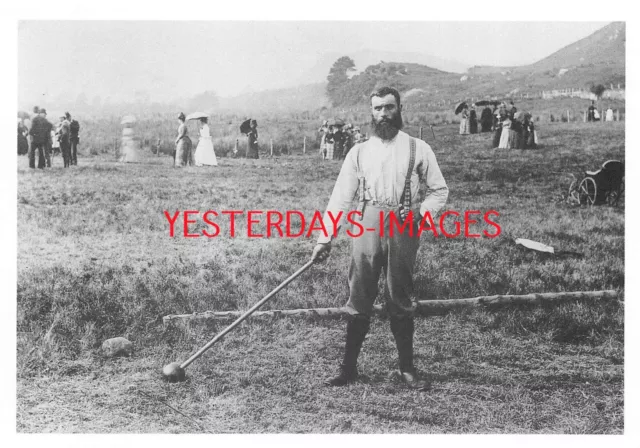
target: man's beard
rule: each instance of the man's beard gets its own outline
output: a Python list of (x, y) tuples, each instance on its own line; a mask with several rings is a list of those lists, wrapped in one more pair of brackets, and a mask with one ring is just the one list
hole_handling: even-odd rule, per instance
[(374, 132), (378, 137), (384, 141), (388, 141), (393, 139), (403, 127), (403, 123), (401, 115), (399, 111), (390, 119), (383, 119), (379, 122), (372, 116), (371, 124)]

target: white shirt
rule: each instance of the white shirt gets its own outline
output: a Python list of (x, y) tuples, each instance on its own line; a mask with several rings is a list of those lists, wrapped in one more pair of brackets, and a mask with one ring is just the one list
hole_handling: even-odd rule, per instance
[(209, 126), (206, 124), (204, 124), (200, 130), (200, 134), (201, 138), (208, 139), (210, 139), (211, 138)]
[[(334, 226), (327, 212), (331, 212), (334, 218), (343, 211), (341, 223), (346, 218), (346, 214), (353, 209), (352, 202), (358, 191), (358, 152), (360, 166), (365, 178), (365, 197), (382, 206), (397, 208), (403, 191), (410, 158), (410, 135), (400, 131), (395, 138), (389, 141), (384, 141), (374, 135), (368, 141), (356, 145), (351, 149), (346, 157), (335, 185), (323, 219), (328, 237), (321, 232), (317, 243), (325, 243), (331, 240)], [(428, 211), (433, 218), (446, 202), (448, 195), (448, 188), (440, 170), (433, 151), (427, 143), (416, 138), (416, 158), (411, 177), (411, 196), (412, 210), (419, 202), (418, 196), (421, 179), (426, 182), (427, 192), (419, 207), (420, 214), (425, 215)]]

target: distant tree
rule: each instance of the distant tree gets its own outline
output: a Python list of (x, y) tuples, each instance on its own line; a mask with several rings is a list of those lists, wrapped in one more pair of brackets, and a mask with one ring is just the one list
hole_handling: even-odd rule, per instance
[(345, 87), (349, 80), (349, 74), (355, 71), (355, 63), (349, 56), (342, 56), (332, 66), (327, 77), (328, 84), (327, 85), (327, 95), (329, 99), (334, 107), (340, 105), (342, 101), (342, 94)]
[(595, 94), (598, 99), (600, 99), (606, 89), (606, 87), (605, 86), (601, 84), (596, 84), (598, 85), (592, 85), (590, 91), (594, 94)]

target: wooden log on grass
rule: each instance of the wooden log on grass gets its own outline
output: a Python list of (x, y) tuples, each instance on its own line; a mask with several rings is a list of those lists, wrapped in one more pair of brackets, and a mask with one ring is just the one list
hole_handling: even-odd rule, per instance
[[(475, 307), (491, 309), (509, 305), (530, 305), (553, 304), (582, 299), (614, 299), (618, 297), (618, 292), (614, 290), (605, 290), (603, 291), (565, 292), (543, 293), (537, 293), (522, 295), (504, 295), (482, 296), (472, 298), (444, 300), (426, 300), (418, 301), (418, 313), (423, 314), (440, 314), (455, 310)], [(291, 316), (324, 317), (340, 317), (348, 314), (346, 307), (332, 308), (298, 309), (256, 311), (252, 316), (282, 317)], [(163, 316), (164, 325), (176, 321), (227, 319), (237, 318), (242, 315), (243, 311), (207, 311), (199, 313)], [(380, 305), (375, 305), (373, 310), (377, 313), (384, 313), (384, 308)]]

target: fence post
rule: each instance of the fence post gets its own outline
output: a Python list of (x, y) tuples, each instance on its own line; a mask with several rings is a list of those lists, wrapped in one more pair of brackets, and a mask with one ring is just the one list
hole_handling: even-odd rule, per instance
[(118, 159), (117, 144), (117, 137), (114, 137), (114, 156), (116, 160)]
[(303, 154), (306, 154), (306, 136), (304, 136), (303, 141)]
[(583, 111), (583, 122), (586, 122), (586, 111)]
[(157, 140), (156, 153), (157, 157), (161, 156), (160, 155), (160, 148), (161, 140), (159, 137)]
[(234, 154), (237, 154), (238, 152), (238, 138), (236, 138), (235, 141)]
[(419, 131), (419, 137), (421, 141), (423, 138), (423, 128), (424, 127), (420, 126)]
[(270, 155), (273, 156), (273, 142), (271, 138), (270, 141)]
[(619, 109), (617, 109), (616, 112), (616, 121), (620, 121)]

